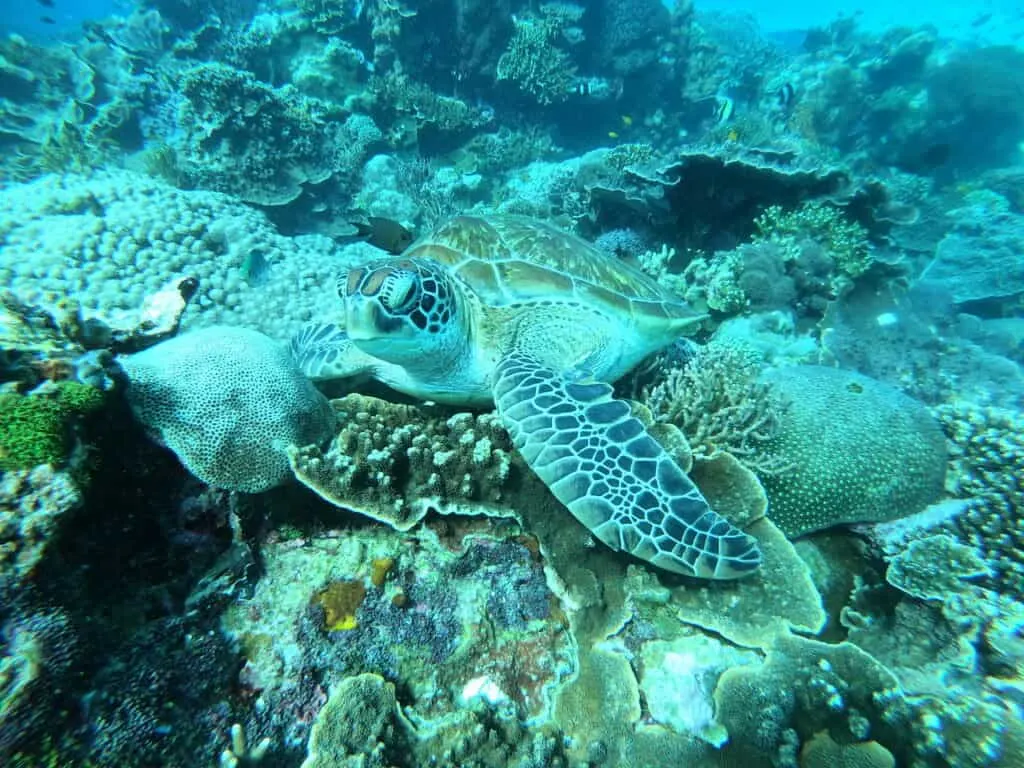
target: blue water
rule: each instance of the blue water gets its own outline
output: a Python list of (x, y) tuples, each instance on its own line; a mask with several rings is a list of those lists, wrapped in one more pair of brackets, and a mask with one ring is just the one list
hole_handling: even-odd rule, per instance
[[(55, 0), (53, 7), (48, 7), (34, 0), (19, 3), (12, 0), (5, 0), (3, 13), (0, 17), (0, 33), (12, 32), (36, 39), (44, 39), (69, 35), (79, 28), (84, 21), (100, 20), (114, 13), (124, 13), (134, 7), (130, 0)], [(44, 17), (51, 19), (54, 23), (42, 21)]]

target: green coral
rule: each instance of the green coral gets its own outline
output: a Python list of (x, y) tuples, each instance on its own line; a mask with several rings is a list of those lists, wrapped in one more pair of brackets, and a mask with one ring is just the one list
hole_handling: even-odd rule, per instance
[(847, 277), (854, 278), (864, 273), (872, 262), (866, 228), (850, 220), (837, 208), (815, 202), (808, 202), (791, 211), (786, 211), (780, 206), (770, 206), (754, 221), (757, 231), (755, 242), (766, 240), (780, 244), (793, 260), (799, 256), (801, 241), (807, 239), (817, 242), (827, 249), (840, 272)]
[(72, 446), (70, 426), (75, 418), (99, 408), (103, 402), (103, 393), (94, 388), (74, 382), (60, 382), (47, 394), (27, 395), (8, 393), (0, 395), (0, 411), (3, 415), (0, 425), (0, 471), (26, 469), (42, 464), (61, 464), (67, 458)]

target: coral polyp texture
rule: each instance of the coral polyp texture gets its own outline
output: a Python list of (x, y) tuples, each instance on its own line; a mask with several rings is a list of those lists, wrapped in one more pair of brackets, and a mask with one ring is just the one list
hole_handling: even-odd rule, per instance
[(199, 290), (184, 320), (185, 327), (218, 324), (245, 325), (283, 339), (334, 298), (328, 289), (336, 271), (330, 260), (331, 242), (314, 237), (298, 242), (280, 235), (262, 214), (228, 196), (216, 192), (182, 191), (154, 178), (124, 171), (103, 171), (85, 175), (50, 175), (22, 187), (0, 190), (0, 281), (25, 302), (47, 304), (67, 295), (76, 299), (89, 314), (136, 309), (147, 295), (159, 290), (174, 275), (187, 274), (198, 278)]
[(802, 365), (768, 369), (761, 378), (773, 387), (785, 404), (776, 433), (763, 449), (763, 460), (771, 459), (789, 467), (787, 471), (761, 476), (770, 500), (769, 517), (791, 537), (845, 523), (886, 521), (917, 512), (942, 496), (947, 466), (947, 450), (941, 427), (925, 406), (893, 387), (848, 370)]
[(128, 380), (127, 397), (137, 419), (171, 449), (192, 473), (212, 486), (253, 493), (276, 486), (290, 477), (287, 449), (323, 442), (332, 434), (336, 421), (328, 400), (300, 373), (286, 348), (258, 332), (246, 329), (215, 326), (184, 334), (120, 361)]

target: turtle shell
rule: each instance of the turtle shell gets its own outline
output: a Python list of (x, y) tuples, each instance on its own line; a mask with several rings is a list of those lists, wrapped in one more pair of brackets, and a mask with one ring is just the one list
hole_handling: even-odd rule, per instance
[(466, 283), (483, 304), (496, 307), (569, 298), (587, 303), (598, 303), (613, 311), (634, 316), (641, 315), (668, 320), (694, 319), (698, 316), (683, 300), (660, 286), (653, 278), (619, 258), (601, 251), (591, 244), (544, 221), (518, 216), (456, 216), (430, 234), (413, 243), (402, 256), (432, 260), (447, 266), (452, 274)]

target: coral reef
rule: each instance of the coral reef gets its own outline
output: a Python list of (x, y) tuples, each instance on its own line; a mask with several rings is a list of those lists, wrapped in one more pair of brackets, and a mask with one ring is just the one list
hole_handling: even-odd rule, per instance
[(178, 118), (182, 128), (181, 137), (174, 145), (177, 169), (194, 184), (213, 190), (232, 193), (243, 200), (267, 206), (285, 205), (301, 195), (305, 186), (323, 183), (335, 173), (353, 173), (367, 145), (380, 136), (354, 125), (365, 117), (337, 121), (343, 114), (334, 105), (301, 95), (295, 88), (276, 89), (260, 81), (250, 73), (217, 63), (200, 64), (182, 74), (180, 88), (183, 101)]
[(213, 326), (176, 337), (140, 353), (122, 358), (120, 363), (127, 379), (127, 398), (137, 419), (175, 453), (191, 473), (214, 486), (252, 493), (272, 488), (290, 477), (286, 448), (324, 442), (335, 429), (335, 417), (326, 398), (300, 373), (286, 348), (258, 332), (237, 328)]
[(951, 445), (951, 490), (957, 497), (966, 499), (967, 509), (950, 524), (950, 528), (965, 542), (977, 548), (996, 585), (1018, 599), (1024, 596), (1024, 490), (1020, 482), (1024, 474), (1024, 420), (1018, 412), (964, 402), (937, 406), (936, 411)]

